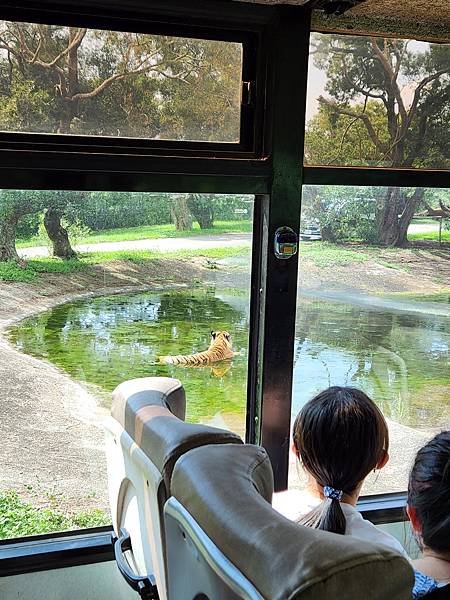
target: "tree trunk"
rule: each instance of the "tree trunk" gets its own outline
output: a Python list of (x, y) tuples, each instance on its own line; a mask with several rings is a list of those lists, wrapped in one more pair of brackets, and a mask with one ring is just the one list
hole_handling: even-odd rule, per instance
[(61, 225), (61, 213), (57, 209), (49, 208), (46, 211), (44, 219), (44, 225), (47, 233), (53, 245), (53, 256), (65, 259), (76, 258), (76, 253), (71, 246), (67, 230)]
[(334, 232), (333, 227), (328, 225), (323, 225), (320, 230), (321, 234), (322, 240), (327, 242), (334, 243), (337, 241), (336, 236)]
[[(63, 101), (63, 112), (59, 120), (58, 133), (65, 134), (69, 134), (71, 129), (71, 125), (74, 118), (78, 113), (79, 108), (78, 101), (74, 101), (73, 98), (79, 91), (78, 60), (78, 45), (68, 50), (67, 57), (67, 62), (68, 72), (65, 89), (61, 89), (61, 94)], [(77, 28), (70, 27), (69, 32), (68, 46), (72, 44), (77, 34)]]
[(199, 224), (201, 229), (209, 229), (213, 228), (214, 214), (211, 201), (213, 199), (208, 196), (199, 198), (196, 194), (190, 194), (187, 203), (189, 209)]
[(21, 214), (13, 211), (10, 215), (0, 218), (0, 262), (4, 262), (12, 260), (21, 263), (23, 262), (18, 255), (15, 244), (16, 231), (19, 218), (20, 218)]
[(407, 235), (408, 229), (412, 219), (419, 205), (423, 198), (425, 189), (421, 188), (416, 188), (412, 196), (408, 198), (403, 212), (400, 218), (399, 229), (398, 246), (407, 246), (409, 242), (408, 243)]
[(423, 195), (423, 190), (418, 188), (411, 197), (407, 197), (405, 193), (399, 188), (389, 188), (384, 198), (381, 202), (378, 226), (378, 231), (379, 243), (383, 246), (394, 246), (399, 247), (407, 245), (407, 231), (415, 211), (421, 200)]
[(178, 195), (173, 198), (171, 208), (171, 215), (177, 231), (181, 231), (192, 230), (192, 218), (189, 212), (187, 201), (187, 197), (184, 195)]

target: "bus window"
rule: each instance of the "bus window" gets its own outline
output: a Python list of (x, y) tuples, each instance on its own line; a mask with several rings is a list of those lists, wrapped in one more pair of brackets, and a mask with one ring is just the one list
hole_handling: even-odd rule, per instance
[[(306, 186), (303, 191), (296, 333), (292, 413), (294, 418), (303, 404), (322, 389), (335, 385), (361, 388), (376, 402), (388, 420), (390, 435), (390, 461), (386, 467), (367, 479), (362, 493), (369, 494), (406, 490), (409, 469), (416, 451), (436, 432), (449, 426), (448, 406), (450, 379), (448, 367), (450, 356), (450, 305), (449, 286), (450, 230), (449, 191), (440, 189), (337, 186)], [(292, 456), (290, 472), (291, 486), (301, 485), (303, 475), (299, 475)], [(408, 213), (411, 217), (405, 226), (399, 215)], [(389, 239), (397, 239), (400, 243), (387, 245)]]
[(3, 99), (0, 111), (0, 131), (161, 140), (209, 141), (235, 143), (240, 142), (241, 85), (243, 62), (243, 47), (242, 43), (63, 26), (1, 21), (0, 34), (0, 84)]
[(0, 288), (1, 322), (0, 369), (2, 389), (0, 510), (3, 516), (0, 525), (0, 539), (109, 524), (105, 458), (103, 446), (103, 419), (109, 414), (111, 391), (124, 380), (149, 376), (168, 376), (180, 379), (187, 393), (187, 420), (223, 427), (245, 436), (251, 249), (254, 196), (246, 195), (0, 190)]
[(449, 169), (448, 145), (449, 141), (448, 112), (450, 107), (447, 89), (449, 78), (448, 71), (450, 45), (390, 38), (312, 33), (310, 51), (304, 163), (308, 165)]

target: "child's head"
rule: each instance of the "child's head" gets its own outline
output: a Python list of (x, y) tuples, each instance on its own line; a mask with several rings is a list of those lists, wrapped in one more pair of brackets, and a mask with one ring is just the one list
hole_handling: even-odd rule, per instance
[(336, 533), (345, 534), (345, 518), (339, 503), (340, 496), (353, 494), (360, 486), (371, 470), (382, 467), (387, 462), (389, 440), (387, 424), (381, 412), (371, 399), (362, 391), (349, 387), (331, 387), (318, 394), (303, 407), (295, 420), (293, 430), (293, 438), (296, 454), (306, 470), (323, 490), (325, 500), (323, 505), (301, 520), (305, 524)]
[(443, 431), (437, 435), (422, 448), (418, 452), (410, 475), (408, 489), (408, 505), (407, 509), (413, 529), (417, 535), (421, 544), (437, 553), (450, 554), (450, 431)]

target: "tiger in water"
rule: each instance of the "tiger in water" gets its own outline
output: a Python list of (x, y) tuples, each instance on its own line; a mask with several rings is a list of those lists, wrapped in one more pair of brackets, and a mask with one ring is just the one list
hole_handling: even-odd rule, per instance
[(233, 352), (231, 342), (231, 335), (226, 331), (211, 331), (211, 342), (208, 350), (190, 355), (163, 356), (159, 357), (159, 363), (164, 364), (191, 366), (195, 367), (208, 365), (212, 363), (221, 361), (233, 358), (237, 353)]

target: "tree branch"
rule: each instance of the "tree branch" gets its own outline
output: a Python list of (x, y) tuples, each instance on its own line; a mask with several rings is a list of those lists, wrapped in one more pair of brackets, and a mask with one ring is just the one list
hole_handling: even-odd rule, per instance
[(42, 68), (51, 69), (64, 57), (72, 50), (76, 50), (81, 44), (87, 32), (87, 28), (81, 28), (70, 44), (54, 58), (49, 63), (42, 60), (38, 60), (39, 53), (42, 46), (43, 39), (41, 31), (40, 34), (38, 46), (36, 50), (33, 53), (26, 44), (22, 34), (24, 53), (32, 56), (24, 59), (30, 64), (36, 64)]
[(401, 119), (401, 125), (402, 131), (407, 129), (407, 121), (408, 115), (398, 86), (396, 72), (398, 75), (398, 70), (394, 70), (392, 66), (384, 53), (378, 45), (375, 38), (370, 38), (372, 47), (383, 68), (392, 88), (393, 93), (397, 102)]
[(367, 97), (377, 99), (381, 99), (383, 100), (385, 96), (384, 93), (380, 94), (375, 94), (370, 91), (363, 88), (357, 83), (351, 79), (346, 68), (345, 61), (342, 59), (341, 63), (345, 78), (350, 85), (359, 93)]
[(328, 107), (339, 114), (346, 115), (360, 120), (364, 123), (370, 138), (376, 147), (380, 152), (385, 153), (387, 149), (386, 145), (379, 138), (367, 114), (363, 113), (359, 113), (350, 109), (341, 107), (332, 101), (320, 96), (317, 101), (323, 105)]
[(409, 111), (408, 118), (408, 128), (411, 123), (415, 115), (420, 98), (421, 92), (422, 90), (427, 84), (443, 75), (443, 74), (450, 73), (450, 67), (438, 71), (433, 74), (428, 76), (421, 81), (416, 88), (411, 106)]

